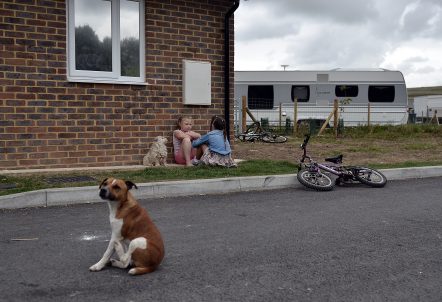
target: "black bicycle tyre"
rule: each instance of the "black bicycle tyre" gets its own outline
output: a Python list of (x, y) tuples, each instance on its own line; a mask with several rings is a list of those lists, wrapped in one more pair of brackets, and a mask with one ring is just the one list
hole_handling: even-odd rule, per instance
[(287, 141), (287, 137), (279, 135), (266, 134), (261, 137), (261, 138), (263, 142), (268, 143), (284, 143)]
[(253, 123), (247, 127), (245, 133), (250, 134), (255, 134), (263, 132), (261, 126), (259, 122), (255, 122)]
[(237, 138), (241, 141), (244, 142), (246, 137), (244, 134), (240, 134), (235, 137)]
[[(330, 191), (334, 189), (335, 182), (327, 175), (326, 174), (317, 174), (319, 173), (309, 171), (308, 169), (301, 169), (297, 174), (297, 178), (300, 183), (306, 187), (312, 189), (319, 191)], [(326, 181), (326, 183), (318, 182), (318, 175), (320, 176), (320, 178)]]
[(236, 136), (241, 142), (250, 142), (254, 143), (256, 141), (260, 140), (260, 135), (253, 134), (249, 134), (245, 133), (247, 134), (240, 134)]
[[(387, 182), (387, 179), (385, 175), (384, 175), (380, 172), (374, 169), (365, 167), (355, 167), (354, 170), (354, 175), (356, 179), (360, 182), (364, 184), (372, 187), (381, 188), (385, 186)], [(374, 175), (378, 178), (375, 180), (371, 178)]]

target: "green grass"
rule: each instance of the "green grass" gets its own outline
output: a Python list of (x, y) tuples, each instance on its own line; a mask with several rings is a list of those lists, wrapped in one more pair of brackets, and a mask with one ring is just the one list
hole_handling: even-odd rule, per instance
[[(148, 168), (139, 170), (119, 171), (84, 172), (49, 174), (36, 174), (24, 176), (12, 176), (0, 175), (0, 184), (14, 184), (17, 188), (7, 189), (0, 189), (0, 195), (4, 195), (49, 188), (56, 188), (86, 186), (97, 186), (102, 179), (111, 176), (128, 180), (138, 183), (158, 182), (163, 181), (232, 177), (284, 174), (296, 173), (297, 169), (296, 164), (287, 161), (267, 160), (251, 160), (239, 164), (237, 168), (206, 167), (204, 166), (188, 168), (176, 167), (170, 167)], [(372, 142), (381, 141), (396, 141), (407, 142), (404, 148), (410, 151), (426, 151), (433, 150), (438, 142), (430, 139), (442, 138), (442, 127), (435, 125), (423, 125), (418, 125), (345, 127), (343, 136), (337, 140), (333, 135), (332, 129), (327, 129), (323, 136), (315, 136), (312, 140), (318, 151), (318, 143), (322, 150), (327, 150), (336, 146), (337, 141), (344, 147), (343, 153), (378, 154), (388, 152), (394, 152), (395, 144), (387, 144), (387, 147), (379, 147)], [(432, 160), (431, 162), (415, 161), (407, 161), (393, 164), (389, 163), (375, 164), (369, 164), (370, 167), (382, 169), (437, 165), (442, 165), (442, 160)], [(51, 184), (46, 181), (48, 177), (62, 175), (76, 176), (80, 175), (93, 177), (96, 181), (82, 182), (60, 183)], [(288, 142), (298, 148), (303, 136), (301, 132), (297, 138), (290, 138)], [(328, 157), (340, 151), (330, 150)], [(321, 158), (318, 153), (316, 159)]]
[(345, 138), (360, 139), (367, 139), (367, 138), (388, 140), (402, 138), (407, 138), (409, 139), (417, 137), (437, 136), (440, 137), (442, 136), (442, 127), (432, 124), (417, 125), (415, 124), (405, 124), (407, 125), (391, 126), (379, 126), (379, 125), (368, 127), (369, 126), (350, 127), (346, 127), (344, 131)]
[[(136, 183), (144, 183), (165, 181), (199, 179), (218, 178), (248, 176), (270, 175), (295, 173), (298, 170), (296, 164), (285, 161), (265, 160), (250, 160), (239, 164), (236, 168), (213, 167), (201, 166), (188, 168), (180, 167), (168, 167), (148, 168), (140, 170), (123, 171), (84, 172), (57, 174), (45, 174), (21, 176), (12, 176), (0, 175), (0, 183), (7, 184), (14, 184), (18, 187), (11, 189), (0, 189), (0, 195), (5, 195), (42, 189), (99, 185), (100, 180), (110, 176), (130, 180)], [(94, 177), (96, 181), (81, 182), (59, 183), (51, 184), (46, 181), (48, 177), (63, 175), (76, 176), (80, 175)]]
[[(321, 136), (314, 136), (312, 142), (327, 145), (336, 145), (336, 142), (340, 142), (344, 148), (341, 150), (346, 153), (382, 153), (391, 150), (385, 149), (385, 145), (381, 147), (377, 146), (374, 142), (385, 141), (403, 142), (408, 145), (403, 147), (408, 151), (431, 150), (436, 145), (430, 140), (436, 138), (442, 138), (442, 127), (434, 124), (404, 124), (406, 125), (393, 126), (389, 125), (383, 126), (377, 125), (369, 127), (367, 126), (345, 127), (342, 135), (336, 140), (333, 129), (326, 129)], [(297, 145), (298, 141), (302, 140), (304, 133), (299, 133), (293, 143)], [(393, 149), (395, 145), (391, 145)], [(348, 148), (344, 146), (349, 145)]]
[(362, 152), (377, 153), (381, 153), (385, 151), (381, 148), (376, 146), (364, 146), (362, 147), (351, 147), (344, 149), (344, 153), (358, 153)]
[(417, 151), (422, 150), (420, 151), (426, 150), (430, 150), (434, 148), (436, 146), (433, 144), (418, 143), (414, 144), (414, 143), (404, 147), (405, 150), (413, 151)]

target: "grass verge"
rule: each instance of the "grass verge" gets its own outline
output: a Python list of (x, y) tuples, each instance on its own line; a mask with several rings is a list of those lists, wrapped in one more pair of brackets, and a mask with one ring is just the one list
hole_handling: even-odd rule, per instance
[[(331, 129), (327, 129), (323, 136), (315, 136), (310, 143), (311, 150), (315, 159), (319, 160), (340, 153), (350, 156), (354, 154), (358, 155), (354, 160), (354, 164), (367, 166), (377, 169), (397, 168), (442, 165), (441, 150), (442, 127), (435, 125), (402, 125), (398, 126), (345, 127), (343, 138), (335, 139)], [(139, 170), (123, 171), (96, 171), (68, 173), (37, 174), (22, 176), (12, 176), (0, 175), (0, 195), (4, 195), (49, 188), (56, 188), (86, 186), (96, 186), (103, 179), (110, 176), (131, 180), (137, 183), (157, 182), (162, 181), (251, 176), (285, 174), (296, 173), (297, 167), (291, 154), (291, 161), (273, 160), (250, 160), (240, 163), (238, 167), (230, 169), (203, 166), (190, 168), (172, 167), (148, 168)], [(48, 182), (49, 178), (62, 175), (75, 176), (89, 176), (94, 180), (88, 181)], [(299, 153), (299, 145), (303, 138), (302, 134), (295, 138), (290, 139), (288, 143)], [(275, 152), (287, 152), (271, 149), (266, 158), (275, 158)], [(415, 155), (405, 157), (405, 153)], [(348, 165), (353, 164), (344, 160)], [(391, 156), (384, 161), (387, 155)]]
[[(91, 186), (98, 185), (101, 180), (110, 176), (130, 180), (136, 183), (144, 183), (165, 181), (218, 178), (248, 176), (271, 175), (296, 173), (297, 169), (296, 164), (285, 161), (265, 160), (251, 160), (240, 163), (237, 168), (230, 168), (201, 166), (189, 168), (177, 167), (167, 167), (147, 168), (140, 170), (123, 171), (119, 170), (115, 171), (105, 171), (101, 172), (93, 171), (87, 171), (65, 174), (58, 173), (58, 174), (51, 173), (17, 176), (12, 176), (0, 175), (0, 184), (16, 186), (14, 188), (4, 189), (0, 189), (0, 195), (5, 195), (50, 188), (76, 187), (83, 186)], [(55, 176), (68, 176), (72, 178), (76, 176), (87, 176), (96, 179), (91, 181), (80, 181), (58, 182), (48, 181)]]
[[(169, 167), (147, 168), (139, 170), (134, 170), (126, 171), (122, 170), (108, 171), (86, 171), (71, 173), (50, 173), (15, 176), (0, 175), (0, 185), (12, 185), (13, 188), (0, 188), (0, 196), (43, 189), (71, 187), (92, 186), (97, 186), (101, 180), (110, 176), (130, 180), (136, 183), (143, 183), (167, 181), (204, 179), (249, 176), (291, 174), (297, 172), (297, 164), (288, 161), (268, 160), (249, 160), (239, 164), (237, 168), (232, 168), (212, 167), (202, 166), (189, 168), (177, 167)], [(369, 166), (376, 169), (400, 168), (442, 165), (442, 161), (434, 162), (409, 161), (396, 164), (373, 164)], [(78, 181), (56, 182), (50, 181), (52, 177), (63, 178), (63, 176), (74, 178), (80, 176), (85, 176), (95, 179), (90, 181)]]

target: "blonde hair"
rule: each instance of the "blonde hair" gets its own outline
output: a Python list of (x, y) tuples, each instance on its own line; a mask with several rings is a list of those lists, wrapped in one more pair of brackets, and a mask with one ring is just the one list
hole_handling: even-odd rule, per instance
[(180, 116), (177, 121), (176, 125), (176, 129), (177, 129), (181, 130), (181, 126), (180, 125), (182, 121), (187, 119), (188, 120), (192, 121), (192, 117), (186, 116)]

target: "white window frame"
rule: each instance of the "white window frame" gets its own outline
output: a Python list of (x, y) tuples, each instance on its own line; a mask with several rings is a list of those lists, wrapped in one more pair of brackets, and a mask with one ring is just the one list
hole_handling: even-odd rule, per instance
[(145, 43), (144, 20), (145, 9), (144, 8), (144, 0), (140, 0), (139, 28), (140, 38), (140, 61), (140, 77), (133, 77), (121, 76), (120, 40), (120, 0), (110, 0), (112, 8), (111, 16), (112, 44), (112, 67), (113, 71), (109, 72), (105, 71), (76, 70), (75, 57), (75, 0), (68, 0), (67, 3), (68, 20), (67, 25), (67, 44), (68, 60), (67, 77), (68, 81), (73, 82), (102, 83), (131, 84), (146, 85), (145, 78)]

